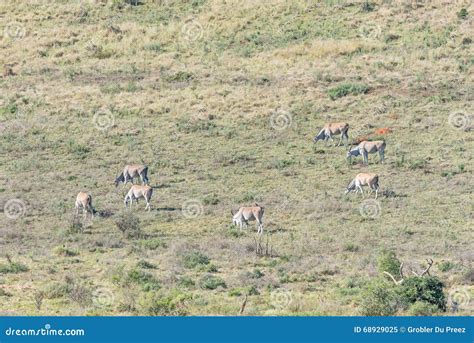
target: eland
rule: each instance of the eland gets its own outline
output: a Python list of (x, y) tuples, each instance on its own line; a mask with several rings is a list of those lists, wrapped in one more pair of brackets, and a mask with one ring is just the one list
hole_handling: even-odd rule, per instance
[(375, 199), (377, 199), (379, 188), (380, 188), (378, 183), (379, 179), (378, 175), (374, 173), (359, 173), (349, 184), (346, 189), (345, 194), (353, 191), (357, 194), (359, 190), (364, 198), (364, 194), (362, 186), (369, 186), (370, 190), (369, 195), (375, 190)]
[(368, 165), (368, 154), (373, 153), (379, 152), (380, 160), (381, 163), (384, 163), (384, 153), (386, 145), (385, 141), (364, 141), (359, 143), (357, 147), (350, 149), (347, 153), (347, 159), (351, 159), (352, 156), (357, 156), (362, 155), (364, 163)]
[(263, 222), (264, 208), (256, 203), (255, 202), (255, 206), (247, 207), (240, 207), (237, 213), (231, 210), (233, 225), (239, 226), (242, 231), (244, 224), (247, 226), (249, 221), (255, 220), (257, 223), (257, 231), (259, 234), (263, 233)]
[(89, 194), (83, 191), (79, 192), (76, 198), (75, 204), (76, 214), (77, 215), (79, 214), (79, 210), (82, 206), (83, 214), (84, 218), (86, 218), (88, 210), (91, 214), (92, 218), (94, 217), (94, 210), (92, 206), (92, 196)]
[(127, 204), (130, 200), (130, 207), (132, 207), (133, 201), (136, 200), (138, 204), (138, 199), (143, 198), (145, 199), (146, 203), (145, 211), (146, 210), (151, 211), (150, 202), (150, 200), (153, 192), (153, 188), (147, 185), (132, 185), (132, 186), (125, 197), (124, 202), (125, 207), (127, 207)]
[(116, 187), (118, 186), (120, 182), (124, 182), (124, 186), (127, 182), (131, 182), (133, 185), (133, 179), (138, 176), (141, 180), (143, 185), (144, 184), (148, 184), (149, 182), (147, 175), (148, 171), (148, 167), (144, 165), (133, 164), (131, 165), (126, 165), (124, 168), (122, 173), (117, 177), (116, 176), (115, 183)]
[(340, 138), (337, 147), (341, 144), (344, 137), (348, 142), (348, 136), (349, 124), (345, 123), (327, 123), (319, 132), (313, 139), (314, 144), (315, 143), (320, 140), (323, 140), (327, 143), (329, 139), (334, 140), (332, 136), (340, 134)]

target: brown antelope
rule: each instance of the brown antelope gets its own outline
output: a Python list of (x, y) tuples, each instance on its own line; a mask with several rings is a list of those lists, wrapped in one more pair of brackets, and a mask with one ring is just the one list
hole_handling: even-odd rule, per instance
[(125, 184), (130, 181), (133, 185), (133, 178), (138, 177), (142, 180), (142, 184), (148, 184), (149, 182), (147, 175), (148, 169), (148, 167), (144, 165), (132, 164), (134, 165), (126, 165), (124, 168), (123, 172), (117, 177), (116, 176), (115, 182), (116, 188), (120, 182), (123, 182), (125, 186)]
[(81, 206), (83, 210), (83, 214), (84, 218), (86, 218), (88, 210), (91, 214), (92, 218), (94, 217), (94, 210), (92, 206), (92, 197), (90, 194), (80, 191), (82, 192), (79, 192), (76, 198), (75, 204), (76, 214), (77, 216), (79, 213), (79, 209)]
[(385, 141), (364, 141), (357, 145), (359, 146), (349, 150), (346, 157), (350, 160), (352, 156), (357, 156), (362, 155), (365, 164), (368, 164), (368, 153), (374, 153), (379, 152), (380, 160), (382, 164), (384, 161), (384, 152), (386, 145)]
[(153, 188), (147, 185), (132, 185), (132, 186), (129, 191), (125, 197), (124, 202), (125, 207), (127, 207), (127, 204), (129, 200), (130, 202), (130, 207), (132, 207), (133, 201), (135, 199), (138, 204), (138, 199), (143, 197), (146, 201), (146, 205), (145, 209), (151, 210), (150, 205), (150, 200), (153, 192)]
[(345, 193), (346, 194), (353, 191), (357, 194), (359, 190), (364, 198), (364, 194), (362, 186), (369, 186), (370, 190), (369, 195), (375, 190), (375, 199), (377, 199), (379, 187), (378, 180), (379, 182), (379, 175), (372, 173), (359, 173), (350, 183), (347, 187)]
[(244, 224), (247, 226), (249, 221), (256, 220), (257, 224), (257, 233), (263, 233), (263, 223), (264, 207), (260, 206), (255, 202), (255, 206), (247, 207), (240, 207), (238, 211), (234, 213), (233, 209), (231, 212), (233, 219), (233, 225), (238, 225), (242, 231)]
[(344, 137), (348, 142), (348, 136), (349, 124), (345, 123), (327, 123), (321, 130), (313, 139), (314, 144), (319, 140), (324, 140), (327, 146), (328, 139), (335, 140), (331, 137), (334, 135), (340, 134), (340, 138), (337, 147), (341, 144)]

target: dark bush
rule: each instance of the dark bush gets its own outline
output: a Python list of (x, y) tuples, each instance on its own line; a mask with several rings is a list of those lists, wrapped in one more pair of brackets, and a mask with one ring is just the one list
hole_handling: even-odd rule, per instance
[(367, 85), (361, 84), (342, 84), (335, 87), (329, 89), (327, 92), (332, 101), (342, 97), (349, 95), (365, 94), (369, 91), (369, 87)]
[(437, 306), (439, 310), (444, 311), (446, 310), (446, 298), (443, 292), (444, 285), (437, 277), (431, 276), (426, 276), (420, 277), (417, 276), (406, 278), (399, 289), (399, 293), (403, 301), (409, 304), (413, 304), (418, 301), (425, 302)]
[(144, 236), (140, 228), (140, 219), (129, 212), (125, 213), (121, 214), (115, 222), (116, 226), (123, 234), (127, 238), (140, 238)]
[(210, 259), (205, 255), (202, 253), (198, 251), (192, 251), (192, 252), (184, 254), (183, 259), (183, 264), (185, 268), (191, 269), (199, 267), (204, 265), (208, 265), (210, 263)]

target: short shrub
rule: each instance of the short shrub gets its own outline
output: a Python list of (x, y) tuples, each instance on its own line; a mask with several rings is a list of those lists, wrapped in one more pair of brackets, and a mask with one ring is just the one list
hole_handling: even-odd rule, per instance
[(140, 308), (142, 313), (149, 316), (182, 316), (187, 314), (186, 305), (186, 301), (192, 298), (192, 296), (179, 290), (175, 289), (168, 292), (156, 292), (144, 293), (139, 301)]
[(145, 260), (141, 260), (137, 263), (137, 267), (139, 268), (146, 269), (156, 269), (156, 266), (153, 264)]
[(141, 286), (144, 291), (157, 290), (161, 288), (160, 282), (151, 274), (143, 271), (142, 270), (132, 269), (127, 274), (125, 281), (125, 283), (133, 283)]
[(384, 270), (385, 271), (391, 274), (396, 278), (399, 277), (399, 270), (401, 263), (396, 256), (396, 254), (392, 251), (387, 250), (383, 250), (378, 256), (377, 261), (377, 268), (379, 272), (379, 273), (383, 274)]
[(178, 280), (178, 284), (180, 287), (189, 288), (193, 287), (195, 286), (195, 282), (189, 277), (183, 276)]
[(206, 275), (201, 278), (199, 282), (199, 286), (203, 289), (213, 290), (219, 287), (227, 288), (226, 284), (224, 280), (218, 277), (211, 275)]
[(140, 228), (140, 221), (138, 217), (129, 212), (121, 214), (115, 222), (117, 228), (123, 233), (126, 238), (140, 238), (144, 236)]
[(453, 262), (447, 261), (443, 261), (439, 263), (438, 268), (441, 272), (446, 272), (452, 269), (456, 266)]
[(159, 248), (166, 248), (167, 246), (165, 242), (164, 242), (159, 238), (149, 238), (151, 239), (147, 239), (139, 241), (139, 245), (144, 248), (150, 250), (155, 250)]
[(431, 316), (440, 310), (438, 308), (436, 305), (421, 301), (417, 301), (409, 307), (408, 311), (409, 315), (414, 316)]
[(366, 85), (362, 84), (341, 84), (328, 90), (327, 93), (331, 99), (331, 100), (335, 100), (342, 97), (349, 95), (353, 95), (364, 94), (368, 92), (370, 88)]
[(466, 19), (467, 18), (469, 14), (466, 8), (462, 8), (457, 14), (458, 18), (462, 19)]
[(54, 249), (55, 254), (62, 257), (71, 257), (79, 255), (79, 252), (76, 250), (67, 248), (64, 244), (63, 246), (59, 246)]
[(7, 273), (14, 274), (28, 271), (29, 270), (27, 266), (21, 263), (12, 261), (7, 264), (0, 264), (0, 274), (9, 274)]
[(390, 284), (387, 280), (378, 279), (368, 285), (368, 286), (362, 294), (362, 300), (360, 306), (361, 314), (365, 316), (387, 316), (394, 315), (398, 309), (398, 298), (394, 288), (394, 284)]
[(213, 193), (213, 194), (206, 195), (203, 200), (203, 204), (206, 205), (217, 205), (219, 203), (219, 199), (217, 195)]
[(193, 251), (183, 255), (183, 264), (185, 268), (191, 269), (203, 266), (203, 265), (207, 265), (210, 263), (210, 259), (205, 255), (202, 253), (198, 251)]
[(189, 81), (193, 79), (193, 74), (188, 72), (182, 71), (177, 72), (177, 73), (169, 75), (165, 77), (165, 81), (170, 82), (185, 82)]

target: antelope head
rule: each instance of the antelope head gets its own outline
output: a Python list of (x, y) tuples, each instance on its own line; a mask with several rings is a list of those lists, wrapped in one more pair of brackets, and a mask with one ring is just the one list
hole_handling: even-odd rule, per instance
[(359, 148), (357, 147), (353, 148), (354, 149), (349, 148), (349, 149), (346, 156), (346, 159), (350, 159), (353, 156), (359, 156), (360, 154)]
[(325, 137), (324, 130), (322, 130), (313, 138), (313, 142), (316, 143), (320, 140), (321, 140)]
[(120, 175), (116, 177), (115, 181), (115, 185), (116, 187), (118, 186), (120, 182), (124, 182), (124, 177), (122, 172)]

